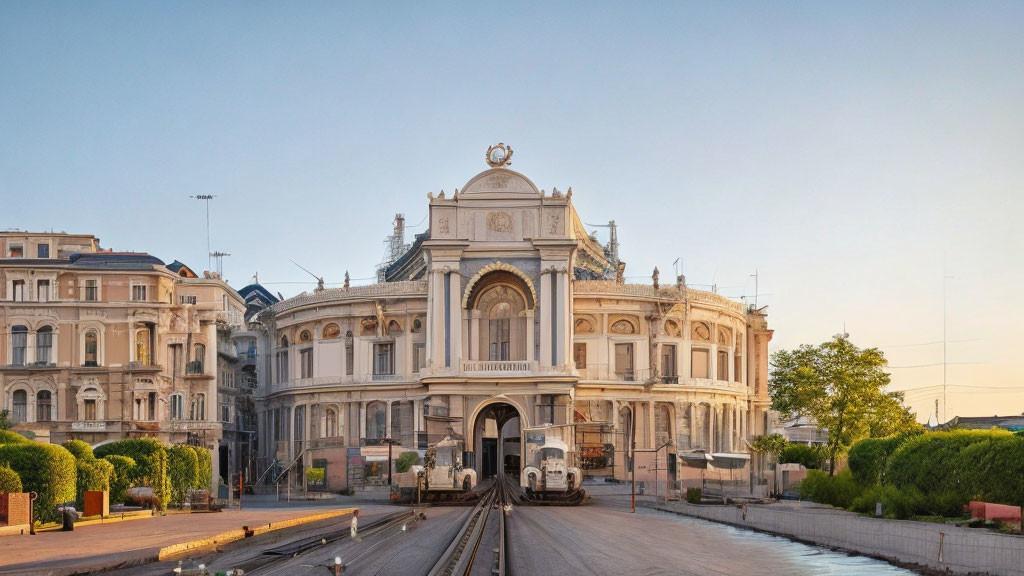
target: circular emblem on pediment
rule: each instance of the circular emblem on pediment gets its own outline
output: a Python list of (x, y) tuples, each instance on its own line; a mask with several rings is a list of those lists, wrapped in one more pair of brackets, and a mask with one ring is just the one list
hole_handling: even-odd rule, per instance
[(489, 166), (494, 167), (498, 167), (510, 165), (510, 160), (513, 154), (512, 148), (501, 143), (489, 147), (485, 157)]

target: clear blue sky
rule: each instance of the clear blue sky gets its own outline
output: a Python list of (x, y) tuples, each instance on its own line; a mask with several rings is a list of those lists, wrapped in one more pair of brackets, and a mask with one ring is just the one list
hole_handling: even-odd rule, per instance
[[(514, 166), (544, 188), (574, 188), (574, 202), (586, 222), (618, 221), (627, 275), (647, 279), (656, 264), (670, 279), (673, 260), (681, 256), (691, 284), (715, 284), (728, 296), (752, 295), (755, 268), (779, 348), (820, 342), (845, 328), (858, 345), (883, 346), (895, 367), (942, 363), (942, 345), (913, 346), (942, 340), (943, 261), (947, 271), (949, 358), (949, 372), (950, 384), (1017, 389), (951, 388), (949, 414), (1024, 413), (1022, 280), (1024, 151), (1024, 2), (718, 3), (632, 6), (594, 3), (565, 7), (474, 2), (442, 11), (427, 4), (258, 3), (10, 2), (0, 3), (0, 227), (95, 233), (107, 248), (145, 251), (205, 269), (205, 217), (193, 194), (212, 194), (213, 248), (228, 252), (224, 274), (239, 288), (253, 275), (287, 296), (312, 287), (290, 258), (333, 281), (372, 276), (394, 213), (404, 212), (413, 226), (426, 215), (426, 191), (452, 190), (483, 169), (485, 147), (500, 140), (515, 147)], [(897, 388), (922, 388), (909, 397), (924, 418), (931, 408), (943, 367), (894, 368)]]

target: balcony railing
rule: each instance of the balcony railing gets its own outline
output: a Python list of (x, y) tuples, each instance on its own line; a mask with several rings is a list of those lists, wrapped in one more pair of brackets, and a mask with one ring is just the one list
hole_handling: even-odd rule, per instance
[(204, 366), (202, 361), (191, 361), (186, 364), (186, 375), (204, 375)]
[(396, 374), (372, 374), (371, 377), (372, 381), (377, 382), (396, 382), (401, 380), (400, 376)]
[(220, 422), (213, 422), (202, 420), (170, 420), (170, 429), (178, 431), (205, 430), (215, 429), (220, 426)]
[(75, 421), (71, 423), (71, 431), (90, 432), (102, 432), (107, 430), (107, 421)]

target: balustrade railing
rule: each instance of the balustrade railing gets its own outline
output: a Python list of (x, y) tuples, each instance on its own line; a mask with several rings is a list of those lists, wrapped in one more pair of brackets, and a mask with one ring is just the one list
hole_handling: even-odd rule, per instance
[(495, 372), (500, 373), (523, 372), (537, 371), (537, 363), (532, 361), (511, 361), (471, 360), (462, 362), (462, 372)]

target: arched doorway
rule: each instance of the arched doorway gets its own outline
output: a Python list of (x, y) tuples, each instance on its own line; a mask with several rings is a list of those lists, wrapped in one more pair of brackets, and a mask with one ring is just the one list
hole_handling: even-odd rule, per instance
[(517, 477), (520, 469), (521, 447), (520, 443), (521, 431), (524, 424), (519, 408), (510, 401), (499, 400), (486, 403), (477, 409), (472, 422), (472, 444), (476, 457), (475, 467), (480, 479), (492, 478), (502, 471), (507, 471)]

